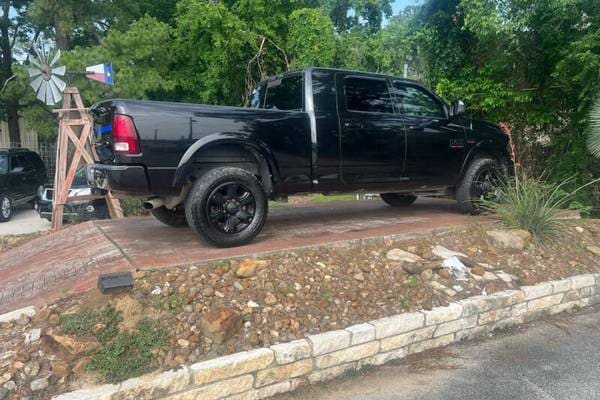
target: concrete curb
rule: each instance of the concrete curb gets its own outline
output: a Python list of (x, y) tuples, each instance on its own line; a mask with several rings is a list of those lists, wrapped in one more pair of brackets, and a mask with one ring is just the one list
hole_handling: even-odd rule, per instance
[(106, 385), (55, 396), (52, 400), (114, 400), (118, 399), (219, 400), (256, 400), (291, 391), (302, 385), (330, 380), (349, 370), (356, 370), (369, 365), (376, 366), (433, 348), (445, 346), (465, 339), (480, 336), (497, 329), (532, 321), (546, 315), (556, 314), (570, 309), (600, 303), (600, 273), (575, 276), (564, 280), (547, 282), (532, 286), (525, 286), (518, 290), (509, 290), (485, 296), (476, 296), (427, 311), (400, 314), (356, 325), (340, 330), (326, 332), (291, 342), (234, 354), (169, 371), (155, 373), (128, 380), (116, 385)]

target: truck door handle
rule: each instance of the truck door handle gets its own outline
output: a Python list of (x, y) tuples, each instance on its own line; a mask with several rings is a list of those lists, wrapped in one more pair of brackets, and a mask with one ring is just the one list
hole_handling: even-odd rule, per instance
[(358, 128), (362, 129), (364, 127), (362, 123), (357, 123), (345, 122), (344, 125), (345, 128)]

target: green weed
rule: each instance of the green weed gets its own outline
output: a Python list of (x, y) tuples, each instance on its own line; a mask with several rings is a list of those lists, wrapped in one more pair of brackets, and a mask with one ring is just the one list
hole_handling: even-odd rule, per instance
[(105, 343), (111, 340), (118, 332), (118, 326), (122, 319), (121, 315), (112, 305), (108, 305), (99, 310), (87, 309), (75, 314), (63, 314), (60, 318), (60, 325), (62, 332), (69, 335), (86, 336), (95, 336), (101, 343)]
[(156, 358), (155, 349), (166, 349), (169, 332), (156, 321), (143, 321), (137, 324), (136, 331), (120, 333), (93, 355), (91, 362), (87, 366), (87, 370), (98, 372), (107, 382), (118, 382), (150, 372), (153, 368), (153, 363)]

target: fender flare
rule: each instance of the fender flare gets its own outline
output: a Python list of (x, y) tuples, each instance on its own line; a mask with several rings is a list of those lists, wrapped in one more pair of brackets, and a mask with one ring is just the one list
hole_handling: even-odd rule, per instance
[(462, 179), (467, 170), (469, 166), (476, 157), (480, 155), (485, 155), (495, 159), (502, 163), (503, 154), (501, 150), (494, 145), (494, 141), (491, 139), (483, 139), (478, 142), (470, 149), (465, 158), (462, 165), (459, 177), (459, 180)]
[(248, 133), (242, 132), (221, 132), (206, 136), (198, 140), (188, 148), (182, 157), (178, 165), (173, 181), (173, 187), (179, 187), (183, 185), (185, 180), (192, 170), (194, 156), (208, 146), (222, 144), (234, 144), (250, 150), (257, 156), (262, 158), (267, 164), (272, 181), (273, 186), (277, 187), (280, 181), (279, 168), (275, 156), (266, 144), (258, 140), (253, 139), (249, 137)]

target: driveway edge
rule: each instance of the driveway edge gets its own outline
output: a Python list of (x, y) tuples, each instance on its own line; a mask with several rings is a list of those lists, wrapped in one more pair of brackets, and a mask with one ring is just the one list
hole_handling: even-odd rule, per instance
[(580, 275), (557, 281), (552, 281), (487, 295), (476, 296), (427, 311), (400, 314), (352, 326), (345, 329), (326, 332), (303, 339), (230, 355), (163, 372), (159, 372), (131, 379), (116, 385), (105, 385), (55, 396), (52, 400), (158, 399), (181, 400), (201, 399), (206, 400), (256, 400), (291, 391), (303, 385), (330, 380), (348, 371), (357, 370), (366, 366), (376, 366), (417, 353), (487, 334), (496, 329), (517, 325), (571, 309), (600, 303), (600, 273)]

